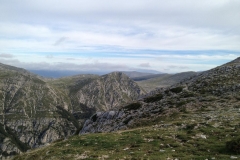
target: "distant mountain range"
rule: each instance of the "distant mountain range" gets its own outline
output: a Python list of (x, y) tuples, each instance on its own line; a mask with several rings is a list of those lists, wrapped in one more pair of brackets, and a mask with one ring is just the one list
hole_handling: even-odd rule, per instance
[(90, 72), (77, 71), (65, 70), (28, 70), (31, 72), (40, 76), (47, 78), (59, 78), (71, 76), (82, 74), (88, 74), (103, 75), (109, 73), (107, 72), (94, 72), (96, 71)]
[(121, 72), (125, 74), (132, 79), (139, 77), (147, 76), (154, 75), (156, 74), (152, 73), (140, 72), (134, 71), (123, 71)]
[[(82, 74), (87, 74), (104, 75), (112, 72), (106, 71), (80, 71), (62, 70), (28, 70), (31, 72), (40, 76), (47, 78), (59, 78), (64, 77), (77, 75)], [(130, 77), (130, 78), (142, 76), (155, 74), (159, 74), (160, 72), (152, 70), (137, 70), (135, 71), (114, 71), (117, 72), (122, 72)]]

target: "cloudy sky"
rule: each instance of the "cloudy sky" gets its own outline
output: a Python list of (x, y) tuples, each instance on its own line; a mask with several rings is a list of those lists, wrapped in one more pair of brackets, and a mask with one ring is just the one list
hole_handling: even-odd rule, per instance
[(240, 56), (240, 0), (119, 0), (28, 0), (1, 0), (0, 5), (0, 62), (33, 70), (54, 70), (95, 71), (102, 70), (106, 71), (125, 70), (153, 70), (171, 73), (186, 71), (203, 71), (232, 60)]

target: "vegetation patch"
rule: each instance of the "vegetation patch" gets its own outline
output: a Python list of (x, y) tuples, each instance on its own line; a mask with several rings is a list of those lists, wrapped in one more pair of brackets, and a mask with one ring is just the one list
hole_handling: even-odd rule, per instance
[(4, 137), (8, 137), (11, 141), (12, 143), (16, 145), (18, 149), (22, 152), (26, 152), (26, 151), (31, 148), (26, 144), (21, 141), (20, 140), (11, 128), (0, 123), (0, 132)]
[(144, 97), (144, 102), (148, 103), (157, 102), (155, 101), (160, 101), (163, 97), (163, 95), (161, 94), (156, 94), (156, 95), (145, 98)]
[(66, 119), (71, 122), (72, 122), (72, 124), (76, 127), (77, 131), (76, 134), (81, 128), (78, 122), (72, 114), (60, 106), (56, 106), (56, 107), (58, 110), (57, 111), (62, 117), (62, 118)]
[(176, 106), (176, 107), (180, 107), (188, 103), (187, 101), (181, 101), (177, 103)]
[(124, 107), (123, 108), (129, 111), (130, 110), (136, 110), (140, 108), (142, 106), (141, 103), (137, 102), (133, 103), (132, 103)]
[(183, 88), (184, 87), (178, 86), (180, 87), (171, 88), (170, 91), (174, 93), (178, 93), (182, 92)]
[(194, 97), (195, 96), (193, 92), (185, 91), (183, 91), (181, 95), (183, 98)]
[(240, 137), (238, 137), (234, 139), (230, 141), (229, 140), (226, 144), (226, 148), (230, 151), (238, 154), (240, 153)]

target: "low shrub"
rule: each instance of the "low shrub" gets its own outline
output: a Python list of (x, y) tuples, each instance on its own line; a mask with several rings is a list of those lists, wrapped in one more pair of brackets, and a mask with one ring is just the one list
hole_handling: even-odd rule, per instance
[(141, 104), (137, 102), (136, 103), (132, 103), (124, 107), (123, 108), (127, 110), (136, 110), (140, 108), (141, 106)]
[(180, 86), (180, 87), (171, 88), (170, 91), (174, 93), (178, 93), (182, 92), (183, 88), (183, 87)]
[(230, 151), (236, 153), (238, 153), (239, 155), (240, 151), (240, 137), (238, 137), (230, 141), (226, 142), (226, 148)]
[(159, 101), (163, 98), (163, 95), (161, 94), (156, 94), (156, 95), (148, 97), (144, 99), (144, 102), (149, 103)]

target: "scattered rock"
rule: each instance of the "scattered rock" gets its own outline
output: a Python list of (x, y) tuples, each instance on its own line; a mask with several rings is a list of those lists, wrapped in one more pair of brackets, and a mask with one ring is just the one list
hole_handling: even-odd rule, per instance
[(231, 156), (230, 159), (237, 159), (239, 158), (235, 156)]

